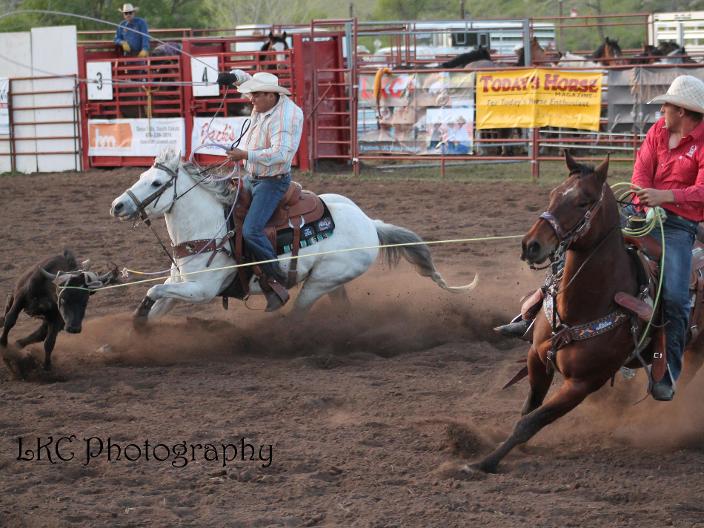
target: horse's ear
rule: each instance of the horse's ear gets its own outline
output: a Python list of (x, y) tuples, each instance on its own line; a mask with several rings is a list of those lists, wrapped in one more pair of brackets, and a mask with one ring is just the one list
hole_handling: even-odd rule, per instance
[(597, 178), (602, 184), (606, 181), (608, 172), (609, 159), (609, 155), (608, 153), (605, 159), (594, 171)]
[(269, 35), (268, 33), (268, 38), (273, 39), (274, 36), (273, 31), (270, 30)]
[(568, 149), (565, 149), (564, 152), (566, 164), (570, 172), (570, 173), (580, 171), (580, 166), (578, 162), (572, 157)]
[(286, 39), (287, 38), (287, 34), (285, 30), (282, 35), (281, 35), (283, 39)]

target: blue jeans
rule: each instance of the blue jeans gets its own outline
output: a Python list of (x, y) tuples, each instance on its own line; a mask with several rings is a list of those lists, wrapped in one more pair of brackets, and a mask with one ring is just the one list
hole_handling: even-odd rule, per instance
[[(276, 253), (269, 240), (264, 233), (264, 229), (290, 185), (291, 177), (288, 173), (281, 179), (270, 178), (258, 180), (250, 180), (252, 196), (252, 201), (243, 225), (243, 237), (246, 245), (255, 260), (277, 259)], [(275, 263), (268, 263), (260, 266), (265, 274), (271, 276)]]
[[(691, 254), (697, 231), (697, 223), (680, 217), (668, 212), (668, 216), (664, 224), (665, 249), (664, 274), (662, 298), (666, 328), (666, 341), (667, 361), (673, 380), (677, 380), (681, 374), (684, 349), (687, 337), (690, 308), (690, 299), (689, 286), (691, 270)], [(659, 228), (650, 235), (660, 239)]]

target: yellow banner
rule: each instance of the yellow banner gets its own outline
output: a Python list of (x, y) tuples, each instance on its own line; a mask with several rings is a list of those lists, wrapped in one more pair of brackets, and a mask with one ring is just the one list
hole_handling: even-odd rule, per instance
[(602, 73), (565, 71), (546, 69), (533, 69), (529, 70), (497, 71), (476, 72), (476, 128), (481, 129), (510, 128), (528, 128), (549, 126), (591, 130), (598, 131), (601, 105)]

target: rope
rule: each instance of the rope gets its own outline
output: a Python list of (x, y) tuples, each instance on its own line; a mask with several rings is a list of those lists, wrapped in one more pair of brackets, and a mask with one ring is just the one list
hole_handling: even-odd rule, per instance
[[(655, 315), (657, 306), (659, 305), (664, 277), (665, 248), (665, 239), (663, 222), (667, 216), (665, 210), (660, 207), (653, 207), (648, 210), (645, 218), (633, 216), (628, 217), (629, 222), (639, 222), (643, 223), (643, 227), (633, 228), (626, 227), (622, 229), (623, 234), (627, 236), (639, 238), (649, 235), (656, 227), (660, 227), (660, 235), (662, 251), (660, 262), (660, 271), (656, 293), (653, 305), (653, 312), (636, 346), (636, 350), (640, 350), (642, 346), (649, 334)], [(621, 187), (626, 187), (628, 188), (616, 197), (620, 201), (642, 188), (627, 182), (619, 182), (611, 186), (614, 190)]]
[[(231, 265), (221, 267), (204, 269), (191, 272), (180, 273), (181, 277), (189, 276), (204, 273), (234, 269), (264, 264), (310, 257), (344, 253), (365, 250), (404, 247), (423, 245), (433, 245), (490, 241), (517, 239), (525, 235), (506, 235), (502, 236), (481, 237), (458, 239), (448, 239), (444, 240), (412, 242), (393, 244), (364, 246), (312, 253), (286, 256), (280, 256), (279, 258)], [(90, 290), (93, 291), (113, 289), (160, 281), (170, 278), (170, 275), (145, 279), (119, 284), (105, 286)], [(124, 276), (129, 274), (140, 275), (150, 275), (150, 273), (124, 268), (122, 272)], [(86, 290), (87, 288), (72, 286), (67, 286), (66, 288)], [(458, 286), (457, 289), (466, 289), (472, 285)]]

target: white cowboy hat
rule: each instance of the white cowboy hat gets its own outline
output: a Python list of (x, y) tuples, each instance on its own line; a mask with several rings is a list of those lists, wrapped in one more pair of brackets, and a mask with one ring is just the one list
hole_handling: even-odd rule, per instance
[(267, 92), (278, 93), (287, 95), (291, 95), (290, 91), (286, 88), (279, 85), (278, 77), (273, 74), (265, 72), (254, 73), (252, 78), (238, 86), (237, 89), (240, 93), (245, 94), (257, 92)]
[(704, 82), (696, 77), (689, 75), (680, 75), (672, 83), (665, 94), (654, 98), (647, 104), (652, 104), (657, 103), (662, 104), (667, 103), (690, 110), (695, 112), (704, 113)]
[(121, 9), (119, 9), (120, 12), (124, 14), (124, 13), (133, 12), (137, 11), (139, 8), (134, 6), (130, 3), (125, 3)]

